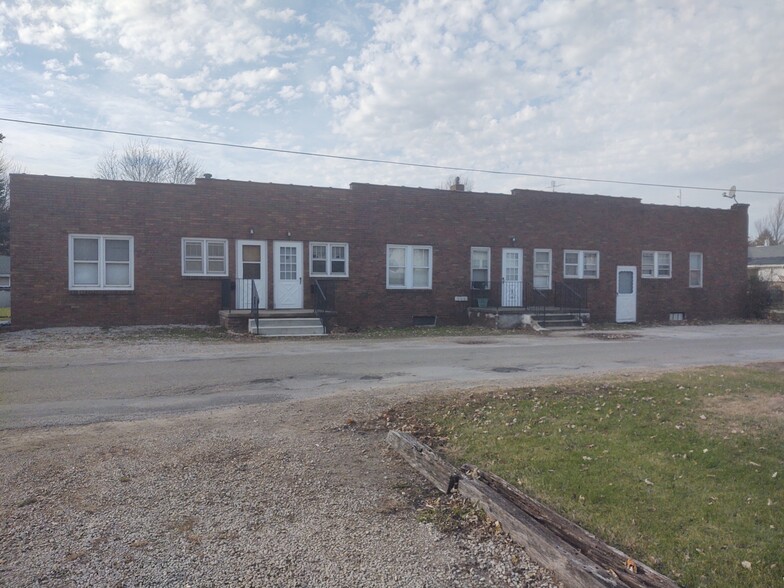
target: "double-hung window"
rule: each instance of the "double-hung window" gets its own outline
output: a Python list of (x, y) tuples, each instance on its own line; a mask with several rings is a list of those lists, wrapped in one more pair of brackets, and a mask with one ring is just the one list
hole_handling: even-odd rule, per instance
[(490, 288), (490, 248), (484, 247), (471, 247), (471, 288), (475, 290), (482, 290)]
[(534, 261), (533, 284), (535, 289), (542, 290), (547, 290), (551, 289), (552, 277), (552, 251), (549, 249), (534, 249)]
[(694, 288), (701, 288), (703, 285), (703, 254), (699, 252), (691, 252), (689, 255), (689, 287)]
[(432, 289), (432, 246), (405, 245), (387, 245), (387, 289)]
[(127, 236), (99, 235), (85, 235), (71, 234), (69, 238), (68, 258), (69, 262), (69, 290), (133, 290), (134, 276), (133, 237)]
[(564, 250), (564, 278), (591, 279), (599, 277), (599, 252), (587, 250)]
[(311, 262), (310, 269), (310, 276), (339, 277), (348, 277), (348, 254), (349, 248), (347, 243), (334, 243), (312, 242), (310, 245)]
[(188, 238), (182, 238), (182, 276), (228, 276), (228, 241), (220, 239)]
[(644, 278), (671, 278), (672, 272), (672, 256), (671, 252), (661, 251), (642, 251), (642, 269), (641, 276)]

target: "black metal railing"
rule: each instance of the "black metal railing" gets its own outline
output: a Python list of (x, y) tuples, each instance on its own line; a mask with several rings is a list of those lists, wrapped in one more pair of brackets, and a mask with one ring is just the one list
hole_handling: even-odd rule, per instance
[(251, 316), (255, 323), (255, 334), (259, 335), (259, 307), (260, 299), (258, 291), (256, 285), (255, 280), (250, 280), (251, 284)]
[(257, 299), (259, 297), (259, 293), (256, 284), (257, 280), (253, 279), (234, 279), (235, 287), (235, 309), (253, 309), (254, 292)]
[(469, 304), (472, 306), (481, 308), (486, 307), (523, 307), (526, 298), (525, 293), (525, 284), (521, 281), (505, 281), (495, 282), (471, 281), (471, 288)]
[(260, 303), (260, 295), (255, 284), (258, 280), (250, 279), (238, 279), (224, 278), (221, 284), (221, 308), (224, 310), (252, 310), (254, 291)]
[(317, 279), (312, 279), (311, 284), (311, 293), (314, 306), (314, 314), (319, 317), (327, 334), (331, 329), (329, 318), (334, 314), (335, 306), (335, 294), (336, 288), (335, 282), (327, 280), (321, 281)]
[(577, 280), (568, 282), (553, 282), (550, 288), (543, 288), (536, 285), (531, 281), (514, 281), (503, 280), (487, 282), (470, 282), (470, 288), (469, 305), (478, 308), (520, 308), (543, 313), (550, 312), (586, 312), (588, 308), (588, 292), (587, 283)]

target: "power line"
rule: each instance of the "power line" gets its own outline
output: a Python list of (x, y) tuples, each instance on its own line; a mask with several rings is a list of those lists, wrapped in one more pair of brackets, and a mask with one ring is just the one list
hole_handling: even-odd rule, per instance
[[(653, 183), (589, 178), (519, 172), (515, 172), (477, 168), (419, 163), (340, 155), (237, 144), (206, 140), (158, 135), (52, 123), (0, 117), (0, 121), (80, 131), (173, 141), (195, 144), (253, 150), (266, 152), (359, 162), (431, 169), (446, 170), (509, 176), (544, 178), (555, 180), (562, 180), (666, 188), (725, 192), (727, 188)], [(737, 189), (736, 192), (779, 195), (783, 191), (749, 190)]]

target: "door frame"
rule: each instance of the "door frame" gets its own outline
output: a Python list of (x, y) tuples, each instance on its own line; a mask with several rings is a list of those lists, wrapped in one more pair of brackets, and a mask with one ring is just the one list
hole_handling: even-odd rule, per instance
[[(273, 297), (275, 309), (300, 309), (304, 308), (304, 292), (303, 273), (304, 259), (303, 253), (304, 249), (302, 241), (273, 241)], [(299, 284), (295, 299), (292, 303), (284, 303), (280, 302), (282, 295), (282, 282), (279, 278), (280, 272), (280, 247), (295, 247), (297, 252), (296, 270), (297, 280)], [(284, 282), (289, 284), (296, 280), (287, 280)]]
[[(637, 321), (638, 280), (637, 267), (635, 266), (617, 266), (616, 271), (616, 323), (636, 323)], [(619, 291), (619, 274), (623, 271), (631, 271), (633, 275), (633, 292), (630, 294), (621, 294)], [(631, 317), (625, 316), (621, 316), (620, 296), (630, 296), (633, 307)]]
[[(524, 253), (522, 248), (502, 248), (501, 261), (501, 307), (524, 307), (524, 291), (523, 287), (524, 281)], [(514, 297), (519, 304), (505, 304), (507, 296), (506, 288), (505, 284), (506, 280), (506, 271), (507, 267), (506, 258), (506, 253), (511, 251), (518, 253), (518, 292), (511, 292), (509, 297)]]
[[(266, 241), (252, 240), (237, 240), (235, 248), (235, 279), (239, 280), (243, 279), (243, 255), (242, 253), (244, 245), (255, 245), (260, 247), (260, 277), (256, 282), (259, 298), (259, 308), (263, 309), (267, 309), (267, 286), (268, 282), (267, 265), (268, 250)], [(250, 295), (242, 291), (237, 284), (235, 287), (235, 304), (237, 309), (250, 309)]]

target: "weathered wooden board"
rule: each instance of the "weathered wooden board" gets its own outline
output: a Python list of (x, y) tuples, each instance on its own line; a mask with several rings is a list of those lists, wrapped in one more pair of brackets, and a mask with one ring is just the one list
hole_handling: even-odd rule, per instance
[(449, 481), (455, 476), (460, 476), (460, 471), (433, 452), (427, 445), (423, 444), (411, 435), (397, 431), (390, 431), (387, 436), (387, 441), (390, 446), (397, 450), (406, 461), (442, 492), (446, 493), (449, 487)]
[(534, 519), (548, 528), (565, 542), (574, 547), (605, 569), (612, 569), (626, 585), (635, 588), (677, 588), (677, 584), (672, 580), (640, 562), (636, 562), (637, 573), (632, 573), (626, 570), (625, 563), (630, 556), (607, 544), (568, 519), (520, 491), (519, 489), (494, 474), (482, 471), (467, 463), (461, 469), (464, 476), (484, 482), (509, 501)]
[[(516, 541), (523, 545), (534, 561), (556, 574), (567, 586), (577, 588), (600, 588), (624, 586), (617, 578), (591, 561), (577, 549), (567, 544), (561, 539), (482, 481), (462, 477), (457, 488), (461, 495), (479, 504), (492, 519), (499, 521), (506, 532)], [(388, 443), (400, 452), (404, 459), (443, 492), (447, 490), (450, 477), (459, 471), (439, 457), (428, 447), (406, 433), (390, 431), (387, 437)]]
[(443, 492), (447, 492), (451, 485), (458, 483), (457, 490), (462, 496), (481, 505), (490, 518), (499, 521), (506, 532), (516, 541), (524, 546), (534, 561), (556, 574), (568, 586), (578, 588), (617, 587), (644, 588), (677, 588), (677, 583), (637, 561), (637, 574), (628, 572), (624, 566), (629, 556), (603, 542), (577, 525), (525, 494), (499, 477), (468, 465), (459, 470), (441, 458), (428, 447), (409, 434), (391, 430), (387, 437), (388, 443), (400, 453), (409, 464)]

